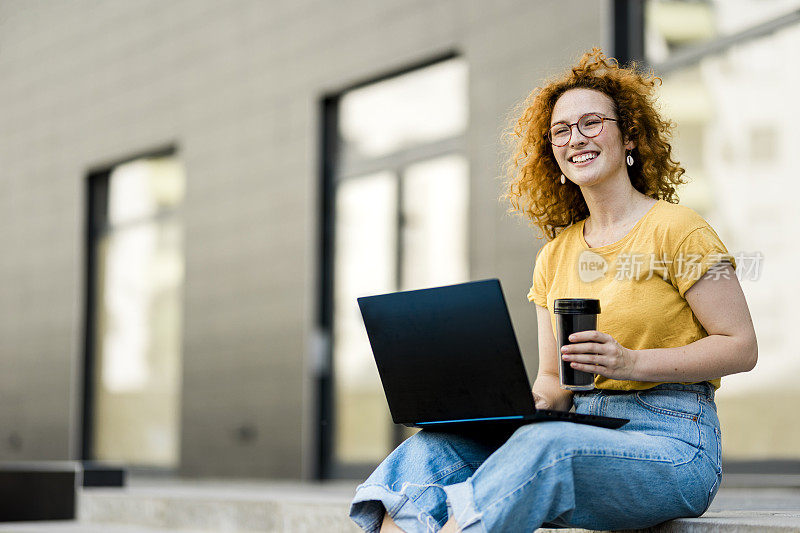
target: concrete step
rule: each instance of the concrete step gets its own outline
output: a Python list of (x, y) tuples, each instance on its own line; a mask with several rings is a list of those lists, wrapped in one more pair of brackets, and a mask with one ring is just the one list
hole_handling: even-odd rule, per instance
[(152, 528), (132, 525), (120, 524), (90, 524), (73, 521), (40, 521), (36, 522), (21, 522), (6, 524), (0, 523), (0, 533), (201, 533), (200, 531)]
[(83, 489), (78, 498), (78, 521), (88, 524), (124, 524), (171, 530), (184, 529), (201, 531), (255, 533), (318, 531), (350, 533), (360, 531), (348, 517), (347, 510), (355, 487), (350, 484), (244, 483), (195, 482), (157, 486), (137, 486), (121, 489)]
[[(0, 533), (200, 533), (329, 532), (355, 532), (360, 530), (347, 518), (347, 511), (356, 483), (311, 483), (149, 480), (145, 482), (137, 481), (123, 489), (87, 488), (81, 490), (78, 497), (78, 520), (74, 522), (0, 523)], [(675, 520), (652, 529), (652, 533), (783, 532), (800, 532), (800, 491), (786, 488), (760, 489), (722, 487), (709, 512), (700, 518)], [(577, 529), (542, 529), (537, 533), (588, 533)]]

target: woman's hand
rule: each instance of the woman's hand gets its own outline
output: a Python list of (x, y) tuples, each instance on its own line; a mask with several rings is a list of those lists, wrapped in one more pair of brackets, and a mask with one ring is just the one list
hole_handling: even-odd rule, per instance
[(619, 344), (611, 335), (594, 330), (589, 330), (573, 333), (568, 339), (572, 344), (563, 346), (561, 352), (563, 360), (570, 362), (571, 367), (577, 370), (594, 373), (611, 379), (626, 380), (635, 379), (635, 365), (637, 357), (637, 351), (628, 349)]

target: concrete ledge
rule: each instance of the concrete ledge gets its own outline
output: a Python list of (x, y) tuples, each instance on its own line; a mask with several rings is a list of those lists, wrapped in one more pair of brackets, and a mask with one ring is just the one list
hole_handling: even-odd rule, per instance
[(800, 531), (800, 512), (756, 511), (723, 511), (719, 512), (708, 512), (700, 518), (676, 520), (665, 526), (659, 531), (692, 533), (709, 532), (751, 532), (755, 531), (776, 532), (795, 532)]
[(295, 492), (289, 491), (283, 499), (274, 495), (263, 496), (238, 490), (228, 494), (222, 489), (215, 495), (207, 493), (193, 495), (179, 492), (174, 495), (169, 495), (160, 490), (155, 492), (128, 490), (113, 491), (92, 489), (82, 491), (79, 498), (79, 519), (82, 523), (127, 524), (163, 529), (238, 532), (259, 532), (320, 531), (335, 533), (357, 532), (361, 530), (347, 517), (348, 502), (337, 498), (331, 499), (311, 496), (304, 498)]
[(0, 525), (0, 532), (5, 533), (207, 533), (207, 531), (201, 531), (147, 528), (141, 526), (118, 524), (89, 524), (73, 521), (43, 521), (34, 523), (21, 523)]
[(361, 531), (347, 517), (347, 507), (340, 504), (273, 502), (249, 502), (217, 500), (186, 501), (179, 499), (137, 499), (101, 497), (86, 498), (87, 504), (81, 504), (80, 522), (87, 523), (116, 524), (120, 523), (172, 530), (183, 530), (243, 532), (325, 531), (332, 533)]
[[(709, 512), (699, 518), (685, 519), (677, 519), (655, 527), (638, 530), (628, 530), (645, 533), (749, 533), (764, 532), (769, 533), (800, 532), (800, 513), (785, 513), (770, 511), (728, 511), (726, 512)], [(535, 533), (599, 533), (581, 529), (552, 529), (540, 528)]]
[[(81, 489), (78, 496), (78, 521), (29, 524), (0, 524), (0, 533), (172, 533), (227, 532), (255, 533), (324, 531), (332, 533), (361, 531), (346, 517), (349, 503), (355, 483), (327, 483), (193, 481), (151, 480), (144, 484), (133, 481), (131, 487), (122, 489)], [(788, 489), (728, 489), (722, 488), (708, 513), (699, 518), (675, 520), (644, 531), (659, 533), (800, 532), (800, 491)], [(540, 529), (537, 533), (588, 533), (578, 529)]]

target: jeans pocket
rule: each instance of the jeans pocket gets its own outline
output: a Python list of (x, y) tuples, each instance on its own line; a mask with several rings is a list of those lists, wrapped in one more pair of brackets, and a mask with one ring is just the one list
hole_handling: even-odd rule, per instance
[(656, 414), (677, 417), (697, 421), (700, 414), (701, 408), (698, 394), (690, 391), (680, 391), (665, 389), (652, 389), (636, 392), (635, 397), (637, 403), (646, 409)]

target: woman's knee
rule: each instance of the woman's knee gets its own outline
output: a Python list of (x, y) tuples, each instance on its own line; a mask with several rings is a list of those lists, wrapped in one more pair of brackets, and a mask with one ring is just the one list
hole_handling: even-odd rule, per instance
[(447, 453), (454, 447), (445, 434), (423, 431), (419, 431), (402, 442), (386, 459), (398, 459), (410, 457), (416, 462), (425, 462), (430, 457), (435, 458)]
[(418, 458), (428, 457), (441, 458), (445, 457), (455, 461), (470, 463), (480, 463), (498, 447), (500, 442), (493, 446), (481, 439), (464, 434), (430, 431), (424, 430), (418, 432), (406, 440), (401, 446), (405, 454), (412, 454)]
[(438, 432), (420, 431), (404, 441), (385, 459), (367, 481), (386, 484), (395, 489), (405, 482), (420, 483), (439, 483), (443, 481), (461, 481), (477, 469), (493, 450), (460, 435)]
[(591, 447), (593, 427), (560, 421), (552, 421), (525, 425), (519, 428), (515, 432), (498, 451), (497, 458), (503, 460), (510, 460), (526, 471), (552, 464), (556, 461), (582, 454), (587, 445)]
[(569, 422), (557, 421), (528, 424), (519, 428), (505, 444), (513, 446), (519, 445), (528, 447), (530, 449), (537, 449), (543, 451), (547, 451), (551, 449), (557, 449), (562, 450), (574, 440), (569, 437), (573, 436), (576, 424)]

